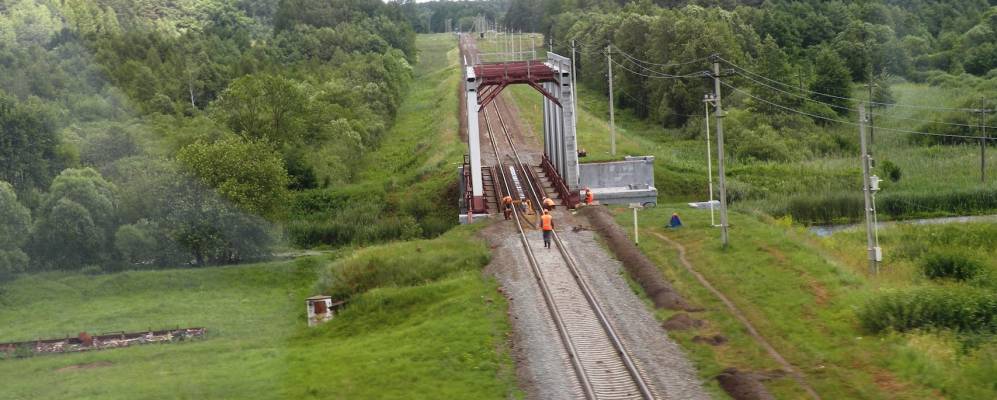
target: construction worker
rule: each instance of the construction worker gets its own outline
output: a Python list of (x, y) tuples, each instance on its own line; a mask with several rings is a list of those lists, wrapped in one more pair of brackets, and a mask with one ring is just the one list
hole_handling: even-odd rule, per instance
[(504, 216), (505, 220), (509, 220), (511, 218), (513, 211), (513, 200), (511, 196), (507, 195), (502, 198), (502, 203), (504, 212)]
[(541, 219), (540, 226), (542, 230), (543, 234), (544, 247), (550, 249), (551, 237), (553, 233), (553, 218), (549, 211), (544, 210)]
[(590, 188), (586, 187), (584, 189), (586, 193), (585, 198), (585, 204), (588, 205), (592, 205), (594, 201), (594, 194)]
[(549, 197), (545, 197), (542, 202), (545, 210), (548, 211), (553, 211), (555, 207), (555, 202), (551, 199)]

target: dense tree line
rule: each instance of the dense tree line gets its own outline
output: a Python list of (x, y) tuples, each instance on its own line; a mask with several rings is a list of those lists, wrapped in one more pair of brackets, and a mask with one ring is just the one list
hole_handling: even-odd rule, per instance
[(301, 189), (332, 188), (351, 181), (362, 154), (377, 146), (392, 120), (411, 77), (410, 63), (415, 60), (414, 34), (401, 5), (373, 0), (199, 0), (171, 3), (153, 1), (17, 0), (0, 2), (0, 276), (36, 270), (97, 270), (229, 263), (265, 257), (280, 238), (290, 199)]
[[(874, 102), (891, 103), (890, 83), (906, 80), (963, 89), (965, 95), (957, 106), (965, 108), (994, 107), (989, 100), (995, 92), (997, 57), (997, 8), (985, 0), (851, 1), (781, 0), (759, 1), (687, 1), (619, 2), (564, 0), (512, 0), (503, 22), (510, 28), (544, 32), (554, 40), (556, 51), (568, 55), (572, 39), (578, 44), (579, 82), (608, 94), (605, 46), (614, 44), (616, 104), (667, 127), (680, 128), (690, 136), (701, 130), (700, 120), (691, 117), (702, 114), (702, 96), (713, 87), (697, 77), (710, 68), (710, 55), (720, 55), (724, 69), (732, 68), (731, 63), (743, 69), (725, 80), (741, 91), (723, 88), (734, 124), (730, 124), (732, 157), (765, 160), (785, 160), (851, 149), (854, 140), (825, 133), (819, 126), (833, 124), (835, 120), (849, 119), (856, 84), (875, 84)], [(974, 125), (997, 120), (974, 121), (975, 116), (963, 111), (944, 117), (951, 122), (909, 127), (929, 132), (974, 135)], [(925, 142), (960, 142), (943, 139), (918, 137)], [(668, 75), (689, 76), (685, 79), (660, 79)], [(663, 65), (635, 62), (630, 57)]]

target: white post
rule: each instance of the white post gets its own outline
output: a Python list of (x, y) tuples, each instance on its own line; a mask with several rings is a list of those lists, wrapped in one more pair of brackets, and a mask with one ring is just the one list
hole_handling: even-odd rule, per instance
[(715, 213), (713, 201), (713, 190), (712, 167), (712, 161), (710, 137), (709, 118), (709, 102), (704, 103), (705, 113), (706, 141), (707, 149), (708, 173), (709, 202), (711, 215), (711, 226), (716, 227), (715, 218)]
[(635, 207), (633, 208), (634, 230), (634, 234), (635, 244), (639, 244), (639, 240), (638, 221), (638, 217), (637, 208)]
[(615, 157), (616, 153), (615, 128), (614, 106), (613, 83), (613, 73), (611, 55), (611, 46), (607, 45), (606, 50), (608, 73), (609, 99), (610, 128), (611, 150), (611, 155)]

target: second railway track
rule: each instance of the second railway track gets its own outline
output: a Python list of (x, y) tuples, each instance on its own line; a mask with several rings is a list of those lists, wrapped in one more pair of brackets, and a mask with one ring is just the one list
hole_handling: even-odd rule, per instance
[[(644, 379), (645, 374), (629, 355), (625, 347), (578, 268), (577, 264), (555, 230), (553, 244), (559, 251), (555, 254), (544, 252), (538, 255), (531, 247), (518, 210), (514, 208), (514, 218), (526, 255), (579, 383), (581, 395), (588, 399), (653, 399), (658, 398)], [(537, 185), (521, 158), (501, 114), (498, 100), (482, 111), (484, 125), (498, 164), (503, 166), (503, 154), (493, 132), (499, 130), (508, 145), (507, 156), (514, 161), (513, 171), (523, 171), (516, 181), (523, 182), (521, 192), (535, 204), (540, 205), (540, 195), (536, 190)], [(503, 185), (505, 193), (512, 193), (503, 171), (496, 184)], [(488, 118), (489, 110), (493, 112), (494, 118)], [(497, 129), (493, 129), (493, 124), (497, 124)]]

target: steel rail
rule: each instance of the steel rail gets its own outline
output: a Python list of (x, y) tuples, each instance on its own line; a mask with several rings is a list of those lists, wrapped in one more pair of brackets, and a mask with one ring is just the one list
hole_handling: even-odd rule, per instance
[[(571, 339), (563, 319), (550, 291), (549, 286), (526, 236), (517, 208), (513, 206), (513, 211), (520, 238), (526, 253), (535, 277), (538, 282), (545, 301), (551, 313), (567, 352), (572, 365), (575, 371), (587, 399), (596, 399), (594, 389), (578, 356), (578, 352)], [(495, 139), (488, 123), (487, 113), (483, 110), (482, 115), (485, 128), (493, 148), (496, 160), (500, 167), (503, 165)], [(509, 194), (509, 184), (506, 180), (504, 174), (500, 178), (505, 189)]]
[[(641, 395), (644, 399), (653, 400), (655, 397), (647, 383), (627, 351), (621, 340), (596, 299), (590, 287), (581, 276), (577, 264), (564, 245), (555, 229), (553, 235), (555, 243), (571, 274), (611, 343)], [(529, 255), (535, 271), (541, 279), (541, 285), (548, 303), (552, 310), (552, 314), (556, 313), (557, 308), (552, 299), (548, 295), (549, 290), (525, 237), (521, 226), (517, 219), (517, 224), (520, 228), (521, 237)], [(495, 112), (502, 131), (508, 143), (514, 159), (520, 166), (524, 165), (515, 144), (502, 116), (498, 104), (495, 104)], [(576, 372), (582, 377), (584, 388), (591, 399), (597, 398), (587, 372), (575, 353), (571, 354), (573, 363), (576, 367)], [(533, 198), (538, 206), (543, 207), (534, 185), (539, 183), (534, 181), (526, 184)], [(571, 340), (562, 322), (558, 320), (558, 328), (563, 331), (562, 336), (567, 342)], [(486, 126), (496, 154), (499, 159), (498, 151), (495, 140), (487, 123), (486, 116)], [(525, 180), (530, 181), (534, 180), (530, 171), (525, 171)], [(565, 345), (570, 347), (572, 352), (576, 352), (573, 343)], [(482, 113), (487, 116), (487, 111)], [(561, 319), (559, 314), (556, 318)]]

